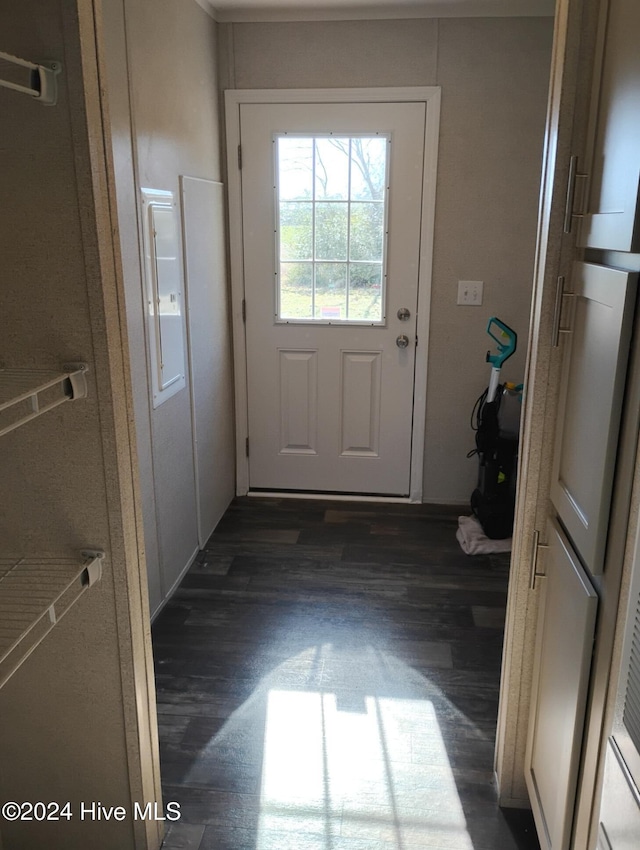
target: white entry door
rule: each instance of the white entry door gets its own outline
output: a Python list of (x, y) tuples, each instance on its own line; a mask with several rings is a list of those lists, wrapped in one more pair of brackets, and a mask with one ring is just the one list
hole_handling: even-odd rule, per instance
[(427, 105), (423, 103), (240, 104), (242, 210), (246, 325), (250, 488), (400, 495), (410, 493), (416, 328), (426, 115)]

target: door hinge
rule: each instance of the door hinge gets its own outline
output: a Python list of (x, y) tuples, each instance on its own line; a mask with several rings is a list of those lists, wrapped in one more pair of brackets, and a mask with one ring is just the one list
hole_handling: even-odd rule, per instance
[(540, 533), (537, 529), (533, 531), (530, 576), (529, 586), (530, 590), (536, 590), (536, 578), (545, 577), (547, 573), (543, 572), (538, 572), (537, 566), (539, 549), (546, 550), (550, 547), (546, 544), (539, 543)]
[(245, 443), (246, 457), (249, 457), (249, 437), (246, 437)]
[(237, 153), (238, 159), (238, 167), (241, 171), (242, 169), (243, 164), (242, 155), (242, 149), (241, 145), (238, 145)]
[[(574, 155), (570, 159), (569, 171), (566, 196), (564, 222), (563, 229), (565, 233), (571, 233), (573, 218), (584, 218), (585, 212), (574, 212), (576, 189), (576, 180), (581, 179), (586, 180), (590, 176), (586, 173), (578, 172), (578, 157)], [(584, 192), (582, 201), (584, 204)]]
[(244, 298), (242, 301), (242, 317), (243, 323), (246, 323), (247, 312), (246, 307), (246, 301)]

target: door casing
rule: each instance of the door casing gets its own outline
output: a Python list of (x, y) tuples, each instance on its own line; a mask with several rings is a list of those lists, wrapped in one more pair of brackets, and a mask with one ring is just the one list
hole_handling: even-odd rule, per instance
[(427, 383), (427, 359), (429, 339), (431, 293), (440, 103), (440, 87), (409, 87), (405, 88), (242, 90), (226, 90), (225, 95), (229, 216), (230, 260), (235, 387), (236, 437), (236, 495), (246, 495), (249, 490), (249, 459), (246, 449), (248, 426), (246, 331), (243, 315), (244, 287), (241, 176), (239, 160), (240, 132), (240, 105), (252, 103), (279, 103), (424, 102), (427, 106), (423, 176), (423, 190), (419, 261), (417, 335), (418, 340), (414, 378), (414, 398), (412, 436), (410, 497), (407, 501), (422, 502)]

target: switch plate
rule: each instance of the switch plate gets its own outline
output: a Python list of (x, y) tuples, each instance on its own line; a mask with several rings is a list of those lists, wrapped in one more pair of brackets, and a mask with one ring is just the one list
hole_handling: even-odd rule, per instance
[(458, 281), (458, 292), (457, 305), (478, 306), (482, 304), (483, 296), (483, 281)]

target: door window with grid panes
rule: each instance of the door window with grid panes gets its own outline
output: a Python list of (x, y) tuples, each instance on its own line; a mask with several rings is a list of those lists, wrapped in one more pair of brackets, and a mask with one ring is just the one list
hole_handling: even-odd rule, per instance
[(389, 134), (375, 133), (368, 135), (295, 135), (286, 133), (275, 135), (276, 261), (276, 322), (384, 324), (385, 319), (385, 300), (388, 187)]

